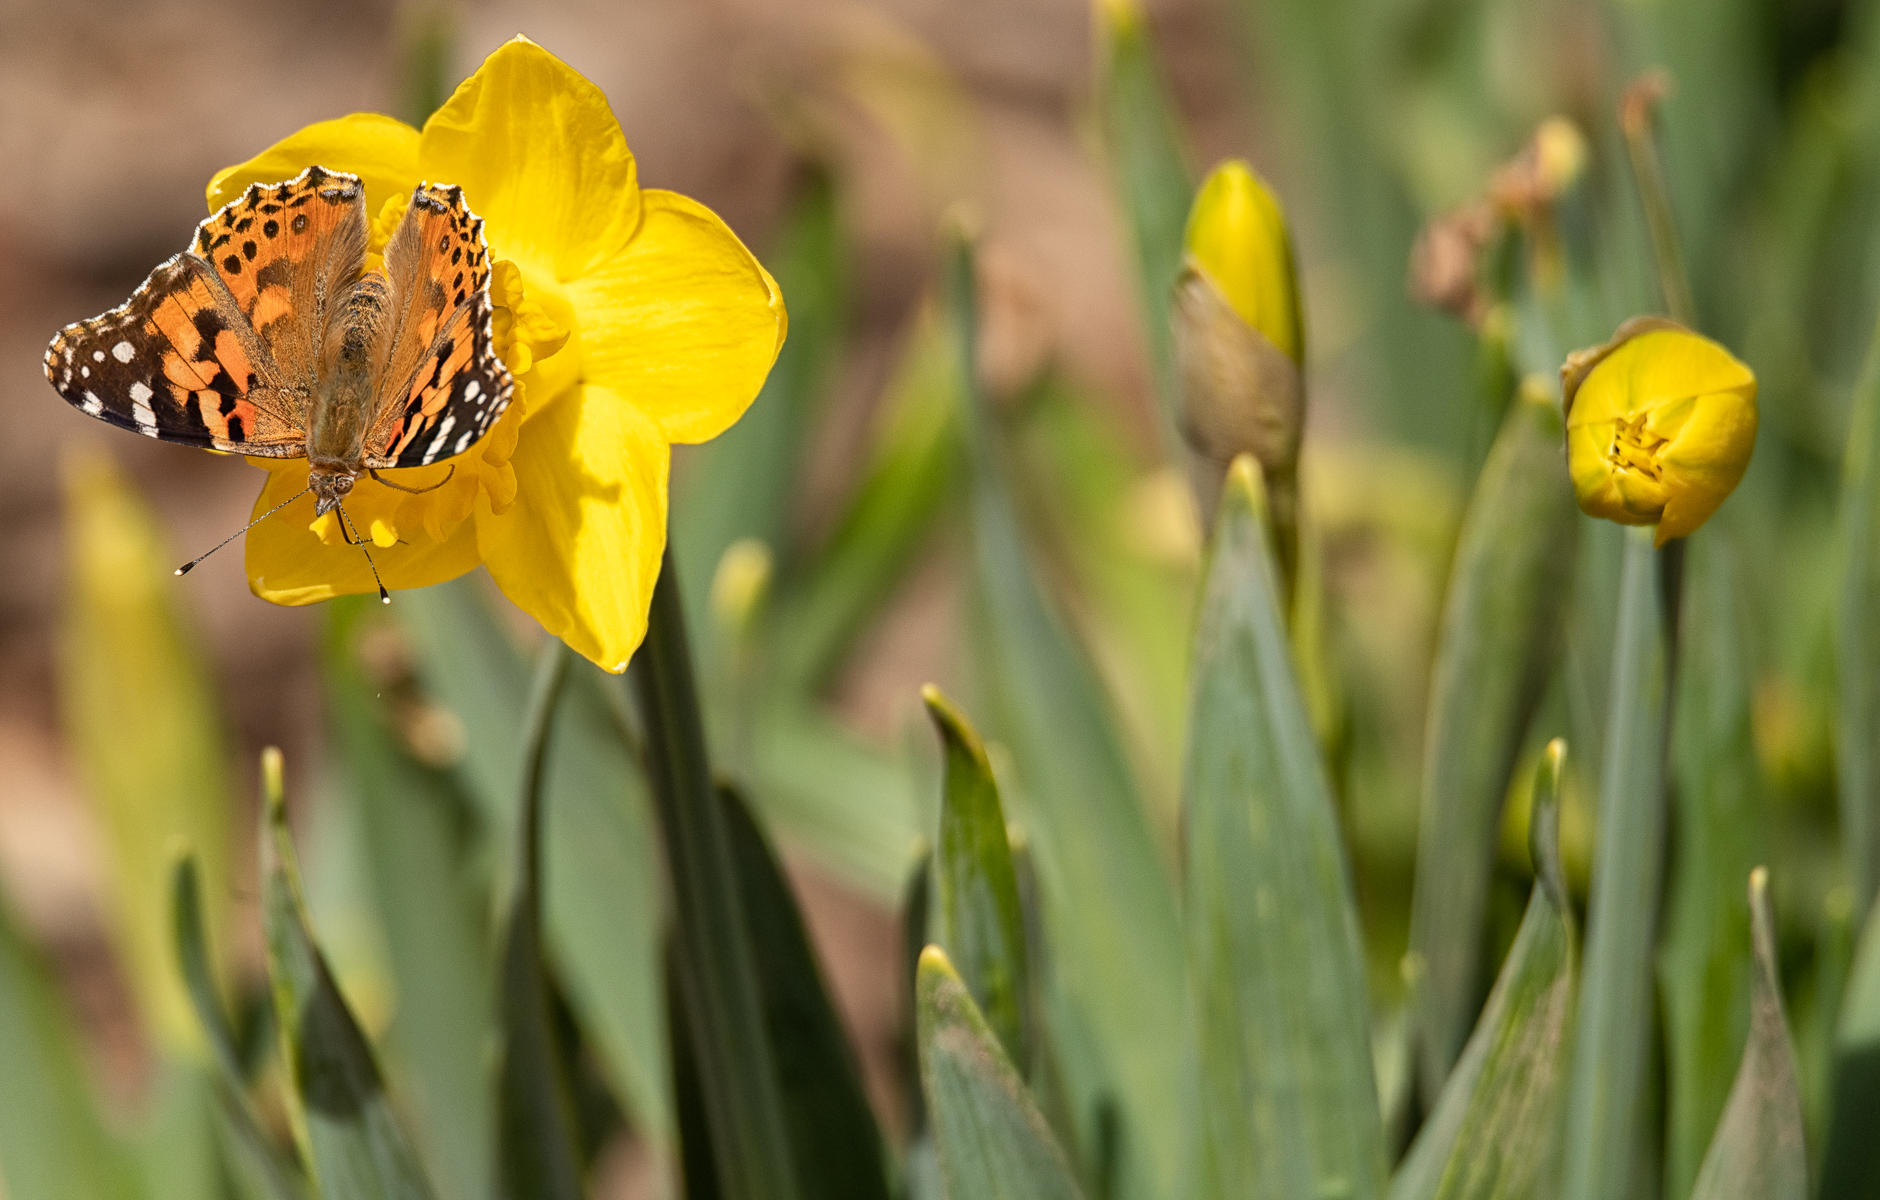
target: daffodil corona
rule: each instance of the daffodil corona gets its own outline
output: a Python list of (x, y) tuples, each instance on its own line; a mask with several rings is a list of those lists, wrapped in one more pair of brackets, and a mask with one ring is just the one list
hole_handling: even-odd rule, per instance
[(1709, 518), (1741, 480), (1751, 457), (1758, 423), (1755, 374), (1720, 345), (1664, 318), (1646, 317), (1625, 322), (1607, 344), (1574, 353), (1562, 368), (1569, 472), (1582, 510), (1627, 525), (1657, 524), (1656, 545), (1689, 535)]
[[(787, 316), (774, 280), (714, 213), (683, 195), (640, 187), (624, 136), (600, 89), (542, 48), (520, 37), (495, 51), (420, 130), (380, 115), (358, 114), (309, 126), (210, 181), (207, 198), (212, 211), (255, 182), (290, 178), (311, 162), (360, 175), (374, 220), (370, 252), (379, 256), (419, 181), (455, 183), (486, 224), (496, 348), (517, 383), (513, 401), (484, 438), (451, 463), (387, 473), (415, 495), (362, 478), (347, 500), (348, 513), (373, 543), (386, 584), (395, 589), (433, 585), (484, 564), (507, 596), (572, 648), (609, 670), (621, 671), (642, 637), (665, 542), (670, 445), (708, 440), (732, 424), (756, 395), (784, 338)], [(303, 498), (248, 533), (246, 568), (255, 594), (279, 604), (301, 604), (376, 588), (367, 566), (330, 513), (315, 518), (312, 499)], [(251, 459), (271, 472), (254, 509), (258, 516), (305, 486), (305, 465)]]

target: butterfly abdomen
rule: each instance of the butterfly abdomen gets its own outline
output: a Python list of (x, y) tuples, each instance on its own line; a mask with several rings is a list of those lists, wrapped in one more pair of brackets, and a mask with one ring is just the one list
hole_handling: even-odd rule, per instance
[(375, 392), (378, 360), (382, 355), (389, 297), (386, 277), (374, 271), (359, 279), (334, 315), (325, 336), (321, 359), (320, 388), (311, 411), (308, 425), (307, 454), (313, 462), (356, 466), (362, 458)]

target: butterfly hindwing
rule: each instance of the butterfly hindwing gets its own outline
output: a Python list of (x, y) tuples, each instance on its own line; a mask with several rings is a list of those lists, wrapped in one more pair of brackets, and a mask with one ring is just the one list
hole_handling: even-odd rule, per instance
[(367, 465), (377, 468), (420, 466), (466, 451), (499, 417), (513, 394), (513, 380), (494, 349), (489, 283), (491, 268), (480, 221), (465, 205), (460, 187), (421, 184), (387, 247), (385, 265), (392, 303), (373, 418), (366, 444)]
[(44, 359), (47, 378), (70, 403), (91, 416), (150, 437), (196, 446), (270, 457), (292, 457), (303, 453), (304, 437), (296, 415), (305, 402), (300, 393), (284, 384), (278, 369), (223, 284), (204, 260), (185, 252), (162, 263), (122, 306), (64, 328), (53, 340)]

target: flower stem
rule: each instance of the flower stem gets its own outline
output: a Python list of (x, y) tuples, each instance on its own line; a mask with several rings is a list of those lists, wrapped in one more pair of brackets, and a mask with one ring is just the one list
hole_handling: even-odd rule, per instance
[[(1661, 290), (1670, 318), (1694, 330), (1698, 322), (1689, 276), (1681, 248), (1656, 137), (1656, 110), (1669, 85), (1662, 72), (1649, 72), (1628, 87), (1620, 103), (1620, 123), (1648, 229)], [(1659, 591), (1666, 636), (1667, 669), (1675, 679), (1678, 649), (1685, 548), (1682, 538), (1667, 543), (1658, 555)]]
[(1693, 329), (1696, 324), (1695, 306), (1656, 140), (1655, 107), (1667, 88), (1663, 75), (1651, 72), (1629, 86), (1620, 104), (1620, 122), (1646, 221), (1662, 292), (1670, 318)]
[(719, 1184), (734, 1200), (795, 1200), (798, 1192), (777, 1068), (766, 1028), (763, 1004), (725, 813), (715, 796), (671, 547), (667, 548), (652, 599), (647, 636), (631, 672), (646, 731), (647, 760), (673, 896), (673, 960), (680, 998), (685, 1003)]

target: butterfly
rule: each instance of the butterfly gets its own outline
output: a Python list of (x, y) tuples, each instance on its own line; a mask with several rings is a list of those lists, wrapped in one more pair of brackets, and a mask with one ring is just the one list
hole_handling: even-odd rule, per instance
[(45, 376), (68, 402), (92, 417), (160, 440), (260, 457), (308, 459), (308, 488), (250, 523), (250, 527), (311, 490), (319, 516), (338, 508), (344, 539), (364, 548), (341, 503), (363, 474), (403, 492), (433, 490), (407, 487), (379, 475), (382, 470), (430, 464), (465, 452), (490, 428), (512, 398), (514, 382), (493, 347), (489, 257), (479, 220), (455, 186), (420, 184), (386, 247), (382, 269), (365, 270), (369, 225), (359, 176), (312, 165), (290, 181), (254, 185), (200, 224), (189, 248), (159, 265), (123, 305), (60, 330), (45, 355)]

